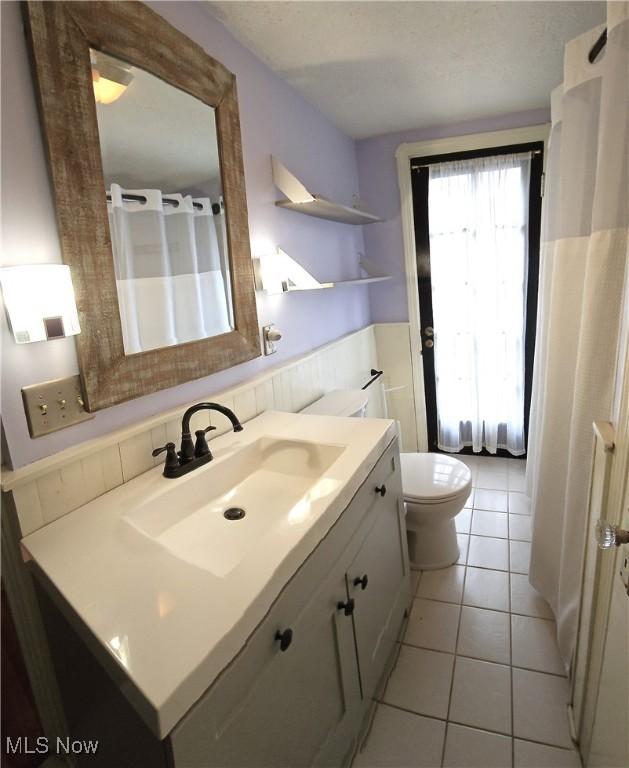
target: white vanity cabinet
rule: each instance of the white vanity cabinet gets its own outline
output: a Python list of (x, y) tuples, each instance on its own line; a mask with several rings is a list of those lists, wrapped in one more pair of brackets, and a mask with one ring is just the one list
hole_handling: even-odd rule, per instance
[(341, 515), (286, 584), (247, 641), (199, 699), (161, 742), (149, 729), (123, 695), (125, 680), (107, 673), (63, 615), (64, 607), (47, 589), (41, 590), (44, 613), (71, 734), (101, 735), (102, 749), (84, 764), (108, 768), (250, 768), (348, 765), (371, 707), (378, 684), (386, 677), (411, 599), (410, 580), (397, 439), (389, 445)]
[[(393, 652), (410, 600), (409, 572), (397, 441), (386, 451), (339, 520), (298, 571), (233, 663), (169, 735), (175, 768), (208, 768), (212, 766), (276, 766), (345, 765), (351, 757), (362, 721)], [(289, 629), (292, 633), (291, 644), (282, 652), (278, 636)]]

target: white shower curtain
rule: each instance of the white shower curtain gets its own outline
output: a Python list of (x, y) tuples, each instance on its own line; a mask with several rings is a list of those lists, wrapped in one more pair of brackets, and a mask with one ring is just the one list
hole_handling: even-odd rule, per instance
[(511, 154), (430, 165), (429, 202), (431, 281), (435, 345), (434, 350), (438, 421), (438, 447), (443, 450), (456, 452), (469, 445), (477, 452), (484, 447), (493, 454), (501, 447), (516, 455), (524, 454), (524, 350), (526, 281), (528, 254), (528, 213), (530, 154)]
[(604, 27), (597, 28), (570, 42), (565, 48), (564, 83), (552, 93), (552, 127), (546, 173), (537, 336), (527, 475), (527, 484), (532, 499), (533, 529), (530, 581), (550, 603), (557, 620), (559, 645), (567, 669), (571, 663), (576, 638), (584, 540), (592, 533), (585, 529), (592, 444), (592, 420), (611, 418), (625, 272), (628, 256), (629, 177), (628, 126), (629, 20), (628, 3), (608, 3), (607, 45), (593, 65), (588, 62), (588, 53)]
[[(108, 208), (119, 304), (125, 353), (130, 354), (196, 340), (230, 331), (230, 314), (226, 298), (228, 290), (221, 266), (221, 252), (210, 199), (162, 193), (153, 189), (128, 190), (112, 183)], [(145, 198), (146, 202), (126, 201), (123, 196), (131, 194)], [(163, 196), (176, 201), (178, 205), (164, 205)]]

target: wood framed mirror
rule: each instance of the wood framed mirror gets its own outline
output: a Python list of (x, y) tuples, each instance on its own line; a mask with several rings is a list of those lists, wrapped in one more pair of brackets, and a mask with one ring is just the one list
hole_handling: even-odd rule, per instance
[(81, 328), (76, 340), (87, 410), (94, 411), (222, 370), (261, 355), (250, 249), (240, 128), (235, 76), (201, 48), (141, 2), (29, 2), (23, 5), (55, 198), (63, 261), (71, 268)]

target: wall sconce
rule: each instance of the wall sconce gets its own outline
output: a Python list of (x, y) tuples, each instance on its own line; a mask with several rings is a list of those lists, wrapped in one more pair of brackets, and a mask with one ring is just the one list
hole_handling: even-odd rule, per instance
[(0, 280), (5, 306), (15, 341), (19, 344), (66, 337), (80, 333), (79, 321), (69, 267), (61, 264), (40, 264), (36, 265), (5, 267), (0, 269)]

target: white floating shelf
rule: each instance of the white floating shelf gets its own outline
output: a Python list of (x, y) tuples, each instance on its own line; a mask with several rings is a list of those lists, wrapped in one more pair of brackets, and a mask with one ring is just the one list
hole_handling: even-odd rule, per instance
[(332, 202), (320, 196), (314, 196), (312, 201), (303, 203), (293, 202), (287, 199), (276, 201), (276, 206), (291, 210), (314, 217), (346, 224), (360, 225), (383, 221), (383, 219), (371, 213), (355, 208)]
[(360, 208), (335, 203), (320, 195), (311, 194), (303, 184), (279, 161), (272, 156), (273, 179), (276, 186), (286, 195), (286, 199), (276, 201), (276, 206), (288, 209), (314, 217), (337, 222), (355, 225), (360, 225), (384, 221), (381, 217)]
[(286, 287), (283, 287), (282, 293), (302, 291), (308, 291), (333, 288), (345, 286), (373, 283), (391, 279), (391, 276), (381, 276), (379, 277), (372, 277), (358, 278), (346, 280), (342, 280), (331, 282), (320, 283), (316, 286), (304, 287), (286, 283)]
[(359, 268), (364, 272), (364, 276), (342, 280), (330, 281), (320, 281), (278, 247), (277, 253), (269, 256), (254, 260), (254, 264), (256, 280), (256, 289), (264, 291), (268, 294), (275, 294), (302, 291), (320, 290), (352, 285), (359, 285), (379, 282), (391, 279), (391, 276), (380, 273), (372, 263), (363, 257), (359, 259)]

